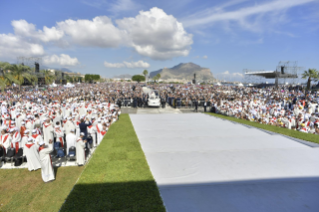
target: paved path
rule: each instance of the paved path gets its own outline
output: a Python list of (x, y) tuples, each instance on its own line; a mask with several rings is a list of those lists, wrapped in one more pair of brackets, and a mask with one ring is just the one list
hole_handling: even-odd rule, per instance
[(204, 212), (218, 211), (229, 212), (253, 211), (264, 212), (288, 212), (319, 211), (319, 148), (313, 148), (277, 134), (272, 134), (253, 128), (249, 128), (243, 125), (201, 114), (140, 114), (130, 115), (133, 124), (153, 175), (157, 183), (167, 211), (172, 212), (193, 212), (197, 211)]

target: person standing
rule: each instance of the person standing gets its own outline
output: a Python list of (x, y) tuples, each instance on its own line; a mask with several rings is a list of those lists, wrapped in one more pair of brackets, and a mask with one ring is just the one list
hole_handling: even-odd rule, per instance
[(52, 140), (48, 143), (51, 145), (45, 146), (45, 144), (43, 141), (38, 145), (40, 145), (39, 150), (39, 154), (41, 166), (41, 170), (42, 178), (44, 182), (49, 182), (55, 180), (55, 175), (54, 171), (50, 154), (53, 150), (53, 144), (52, 146), (53, 141)]
[(46, 145), (54, 145), (52, 144), (53, 142), (53, 135), (54, 129), (51, 124), (50, 121), (51, 120), (47, 118), (46, 117), (45, 122), (43, 125), (43, 135), (44, 139), (43, 139)]
[(195, 102), (195, 112), (198, 112), (198, 100), (196, 98), (194, 104)]
[(69, 155), (69, 148), (73, 146), (74, 147), (76, 147), (77, 142), (75, 141), (77, 141), (75, 133), (75, 129), (71, 129), (69, 134), (66, 135), (66, 144), (67, 148), (66, 149), (67, 155)]
[(85, 135), (82, 131), (80, 134), (80, 136), (77, 140), (76, 150), (76, 154), (77, 162), (78, 166), (80, 166), (84, 165), (85, 161), (85, 148), (87, 140), (83, 140), (83, 139)]
[(0, 147), (4, 148), (5, 152), (6, 153), (7, 153), (7, 149), (10, 148), (11, 144), (11, 138), (10, 134), (6, 132), (6, 129), (2, 129), (1, 131), (0, 142)]
[[(41, 168), (40, 157), (38, 152), (38, 148), (37, 144), (35, 144), (33, 139), (32, 138), (28, 138), (27, 142), (24, 146), (24, 154), (26, 155), (27, 161), (28, 170), (31, 171), (36, 170)], [(23, 135), (26, 136), (28, 135)]]
[(206, 98), (203, 104), (204, 110), (204, 112), (207, 112), (207, 101)]

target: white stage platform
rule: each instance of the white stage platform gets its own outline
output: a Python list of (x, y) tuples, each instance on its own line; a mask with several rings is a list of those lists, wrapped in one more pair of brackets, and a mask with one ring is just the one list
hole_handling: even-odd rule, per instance
[(279, 135), (272, 135), (254, 128), (249, 128), (243, 125), (220, 119), (204, 114), (174, 114), (144, 115), (139, 114), (130, 116), (150, 168), (158, 186), (166, 208), (168, 212), (209, 212), (214, 211), (229, 212), (253, 211), (260, 212), (278, 212), (287, 211), (291, 212), (314, 211), (319, 211), (319, 148), (313, 148)]

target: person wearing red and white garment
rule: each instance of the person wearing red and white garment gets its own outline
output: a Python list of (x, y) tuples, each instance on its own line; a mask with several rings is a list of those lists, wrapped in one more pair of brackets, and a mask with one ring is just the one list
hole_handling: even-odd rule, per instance
[(53, 167), (51, 158), (50, 154), (53, 150), (53, 144), (52, 146), (53, 141), (51, 141), (50, 140), (49, 145), (45, 145), (45, 144), (43, 141), (39, 143), (39, 155), (40, 159), (41, 169), (42, 178), (44, 182), (49, 182), (55, 180), (54, 168)]
[[(26, 144), (27, 144), (29, 137), (28, 133), (29, 135), (29, 133), (27, 129), (25, 132), (27, 133), (22, 136), (21, 137), (21, 143), (20, 141), (21, 147), (23, 147), (24, 149), (25, 145)], [(26, 156), (25, 149), (23, 152), (23, 156)]]
[(99, 145), (103, 138), (103, 136), (101, 134), (102, 126), (100, 118), (99, 120), (98, 118), (96, 126), (97, 136), (97, 145)]
[(21, 143), (21, 136), (17, 129), (18, 128), (12, 128), (11, 130), (10, 128), (12, 140), (11, 145), (11, 147), (16, 149), (16, 153), (18, 153), (19, 148), (22, 147), (20, 141)]
[(63, 149), (64, 145), (64, 134), (63, 130), (60, 126), (59, 122), (57, 122), (55, 128), (54, 127), (54, 131), (56, 138), (56, 142), (59, 142), (60, 143), (60, 147), (62, 147)]
[(12, 139), (9, 133), (8, 134), (6, 128), (3, 128), (1, 131), (0, 142), (0, 146), (4, 148), (4, 149), (7, 154), (7, 149), (11, 147), (11, 139)]
[(32, 138), (33, 138), (35, 143), (38, 144), (42, 142), (43, 140), (42, 136), (36, 133), (38, 132), (34, 129), (33, 131), (32, 129)]
[(2, 122), (2, 126), (6, 125), (4, 124), (7, 119), (10, 119), (10, 117), (7, 113), (6, 110), (4, 113), (3, 111), (1, 118)]
[[(41, 168), (40, 157), (38, 152), (38, 148), (39, 148), (37, 144), (35, 142), (34, 144), (34, 139), (31, 137), (29, 137), (26, 144), (24, 146), (24, 153), (27, 159), (27, 164), (29, 172), (30, 171), (36, 170)], [(28, 134), (24, 135), (27, 136), (27, 135)], [(24, 136), (23, 140), (25, 138)]]
[[(96, 132), (97, 134), (96, 125), (92, 125), (94, 124), (91, 125), (87, 127), (88, 129), (88, 133), (90, 133), (92, 137), (93, 146), (96, 147), (97, 145), (97, 141), (96, 141), (97, 139)], [(92, 123), (94, 120), (94, 118), (92, 118)]]
[(51, 122), (50, 124), (50, 119), (46, 118), (45, 120), (44, 118), (45, 122), (43, 125), (43, 138), (45, 139), (43, 139), (46, 145), (53, 145), (52, 142), (53, 142), (53, 138), (54, 128), (53, 129)]
[(308, 133), (309, 129), (303, 122), (301, 125), (301, 127), (299, 131), (301, 132)]
[(11, 121), (9, 116), (7, 116), (3, 122), (2, 126), (8, 128), (11, 126)]
[(103, 128), (101, 132), (102, 138), (104, 137), (107, 132), (107, 126), (105, 122), (103, 125)]
[(85, 134), (82, 132), (81, 131), (80, 136), (77, 140), (76, 148), (76, 152), (77, 164), (80, 166), (84, 165), (85, 161), (85, 150), (86, 142), (88, 141), (84, 140), (84, 141), (82, 140)]

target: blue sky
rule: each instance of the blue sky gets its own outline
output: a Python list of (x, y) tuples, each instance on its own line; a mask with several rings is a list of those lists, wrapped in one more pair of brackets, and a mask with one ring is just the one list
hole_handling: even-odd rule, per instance
[(214, 75), (220, 78), (226, 77), (240, 77), (243, 69), (262, 70), (270, 70), (275, 68), (279, 61), (286, 60), (298, 61), (298, 65), (306, 69), (311, 68), (319, 69), (319, 2), (315, 0), (275, 0), (263, 1), (233, 0), (228, 1), (188, 0), (173, 1), (169, 0), (154, 1), (120, 0), (46, 1), (26, 0), (20, 1), (0, 0), (0, 61), (16, 62), (18, 56), (33, 57), (41, 57), (43, 65), (50, 67), (65, 67), (77, 72), (86, 73), (97, 73), (106, 77), (124, 74), (139, 74), (145, 69), (152, 71), (165, 67), (171, 67), (182, 62), (192, 62), (210, 69)]

